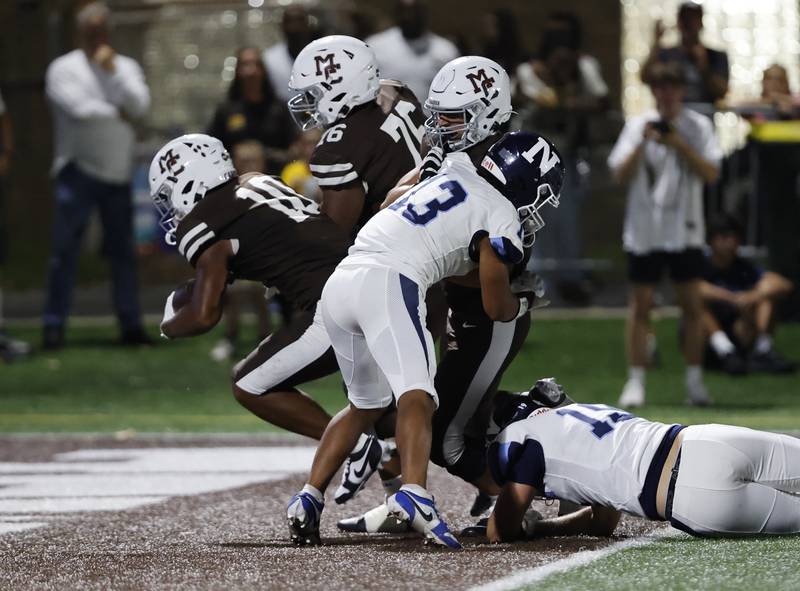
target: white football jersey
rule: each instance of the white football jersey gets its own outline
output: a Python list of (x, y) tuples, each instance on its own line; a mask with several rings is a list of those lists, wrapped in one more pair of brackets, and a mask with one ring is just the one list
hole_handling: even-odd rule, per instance
[(464, 275), (477, 267), (476, 241), (487, 235), (495, 251), (501, 259), (512, 264), (520, 262), (523, 256), (522, 229), (516, 207), (479, 175), (466, 153), (454, 153), (446, 157), (440, 174), (415, 186), (390, 206), (373, 216), (357, 235), (355, 242), (341, 266), (366, 265), (390, 267), (407, 276), (418, 284), (423, 290), (446, 277)]
[(610, 406), (589, 404), (572, 404), (556, 409), (539, 409), (526, 419), (513, 423), (500, 433), (490, 448), (489, 461), (493, 476), (501, 485), (508, 481), (532, 485), (543, 491), (545, 496), (587, 505), (598, 504), (641, 516), (646, 516), (639, 498), (643, 491), (646, 476), (661, 442), (673, 426), (642, 419)]

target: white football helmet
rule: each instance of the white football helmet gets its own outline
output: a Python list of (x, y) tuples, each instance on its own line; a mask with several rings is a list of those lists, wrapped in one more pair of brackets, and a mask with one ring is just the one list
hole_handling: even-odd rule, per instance
[[(487, 58), (478, 56), (464, 56), (451, 61), (443, 66), (432, 81), (425, 107), (431, 115), (424, 124), (430, 144), (440, 146), (450, 151), (464, 150), (500, 130), (502, 124), (508, 121), (512, 114), (510, 80), (504, 69), (497, 63)], [(448, 123), (441, 118), (456, 119), (460, 123)]]
[(165, 240), (170, 244), (175, 244), (175, 232), (179, 221), (189, 213), (208, 191), (236, 177), (237, 173), (232, 163), (230, 156), (219, 139), (203, 134), (187, 134), (171, 140), (158, 151), (151, 163), (148, 176), (151, 197), (160, 216), (159, 224), (166, 233)]
[(324, 128), (347, 115), (352, 108), (375, 99), (379, 90), (379, 71), (374, 53), (370, 47), (356, 38), (342, 35), (334, 35), (321, 38), (307, 45), (295, 59), (288, 87), (294, 95), (288, 102), (289, 109), (296, 123), (303, 131), (316, 127)]

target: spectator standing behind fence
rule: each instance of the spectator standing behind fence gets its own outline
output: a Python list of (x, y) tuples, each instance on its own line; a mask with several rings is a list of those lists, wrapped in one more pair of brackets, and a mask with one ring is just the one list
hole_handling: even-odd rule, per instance
[(291, 97), (288, 86), (292, 68), (295, 59), (302, 49), (315, 38), (315, 31), (312, 27), (310, 16), (306, 8), (298, 4), (286, 6), (283, 13), (281, 26), (284, 39), (266, 49), (263, 54), (263, 61), (266, 66), (273, 93), (284, 106)]
[(646, 342), (655, 289), (665, 271), (669, 271), (682, 311), (684, 328), (683, 351), (686, 362), (686, 384), (689, 405), (705, 405), (710, 402), (702, 377), (703, 334), (700, 283), (704, 262), (702, 250), (705, 243), (705, 228), (703, 210), (703, 184), (715, 181), (718, 175), (721, 152), (709, 119), (684, 107), (682, 103), (687, 88), (680, 63), (654, 65), (650, 81), (657, 109), (628, 120), (608, 159), (609, 166), (617, 182), (629, 182), (623, 241), (628, 258), (629, 294), (629, 309), (626, 340), (629, 366), (629, 377), (619, 401), (622, 407), (638, 407), (645, 403), (645, 367), (647, 363)]
[(720, 214), (711, 220), (708, 226), (710, 253), (706, 258), (701, 289), (704, 304), (703, 317), (706, 343), (705, 366), (712, 368), (718, 368), (732, 374), (743, 374), (749, 371), (773, 373), (792, 373), (797, 365), (785, 359), (774, 349), (773, 338), (775, 327), (775, 304), (793, 290), (792, 282), (777, 273), (766, 271), (738, 255), (741, 238), (741, 227), (731, 216)]
[(427, 9), (423, 0), (395, 0), (395, 26), (369, 37), (366, 42), (374, 51), (379, 67), (381, 77), (395, 79), (404, 83), (421, 102), (427, 97), (431, 82), (442, 66), (460, 55), (453, 43), (429, 30)]
[[(703, 6), (695, 2), (683, 2), (678, 9), (677, 24), (681, 40), (677, 46), (662, 48), (661, 41), (666, 29), (660, 19), (655, 23), (653, 44), (649, 55), (641, 71), (642, 81), (650, 85), (654, 65), (658, 63), (677, 62), (681, 65), (686, 82), (686, 90), (684, 102), (697, 104), (702, 103), (712, 104), (726, 96), (728, 90), (729, 70), (728, 56), (725, 52), (709, 48), (702, 43), (700, 36), (703, 26)], [(709, 105), (708, 113), (712, 112)]]
[(46, 72), (46, 93), (53, 110), (55, 130), (55, 206), (47, 299), (44, 317), (43, 346), (49, 350), (63, 347), (65, 323), (69, 312), (81, 239), (93, 207), (98, 207), (104, 231), (104, 251), (111, 260), (114, 305), (122, 331), (121, 342), (132, 345), (152, 343), (142, 329), (138, 295), (138, 284), (133, 240), (131, 182), (135, 141), (135, 133), (130, 121), (145, 116), (150, 104), (150, 96), (141, 68), (133, 59), (117, 54), (109, 41), (109, 10), (103, 2), (92, 2), (77, 13), (76, 22), (80, 47), (54, 60)]
[(546, 21), (539, 53), (534, 59), (520, 64), (517, 70), (517, 91), (523, 128), (545, 134), (558, 146), (567, 169), (558, 215), (548, 222), (548, 232), (539, 237), (534, 248), (535, 258), (555, 260), (557, 267), (551, 276), (555, 278), (557, 290), (566, 301), (577, 304), (587, 304), (590, 297), (590, 288), (584, 271), (577, 267), (583, 254), (582, 248), (581, 211), (587, 194), (589, 167), (589, 119), (592, 114), (600, 113), (608, 108), (608, 88), (602, 76), (599, 63), (594, 57), (582, 51), (582, 26), (577, 16), (570, 12), (561, 11), (550, 14)]
[(270, 85), (267, 72), (258, 49), (246, 46), (237, 52), (237, 61), (234, 78), (228, 90), (226, 98), (217, 108), (207, 133), (221, 140), (227, 149), (232, 153), (237, 143), (247, 140), (258, 140), (266, 150), (265, 169), (258, 172), (273, 174), (279, 174), (287, 159), (286, 150), (291, 143), (296, 132), (284, 102), (276, 98)]
[[(8, 238), (5, 211), (5, 194), (4, 196), (6, 177), (10, 171), (11, 159), (14, 148), (14, 142), (12, 125), (1, 93), (0, 96), (0, 268), (5, 264), (8, 254)], [(30, 345), (26, 342), (11, 338), (6, 332), (3, 313), (2, 284), (0, 284), (0, 360), (9, 362), (29, 354), (31, 349)]]

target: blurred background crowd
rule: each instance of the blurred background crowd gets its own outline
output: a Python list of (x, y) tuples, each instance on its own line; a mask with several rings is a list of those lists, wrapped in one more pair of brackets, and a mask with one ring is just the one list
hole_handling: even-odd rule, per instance
[[(551, 300), (564, 306), (629, 306), (628, 357), (631, 368), (644, 368), (658, 360), (649, 320), (653, 307), (676, 300), (683, 312), (684, 353), (690, 366), (701, 358), (732, 374), (754, 371), (789, 372), (795, 366), (773, 350), (771, 336), (779, 319), (797, 319), (800, 254), (798, 175), (800, 160), (800, 97), (795, 96), (800, 50), (800, 4), (795, 0), (707, 0), (702, 3), (639, 0), (458, 2), (449, 0), (302, 1), (280, 0), (109, 0), (105, 3), (70, 0), (6, 0), (0, 8), (0, 285), (5, 318), (38, 318), (42, 328), (41, 348), (58, 349), (68, 344), (69, 314), (116, 315), (125, 345), (151, 344), (141, 315), (160, 310), (165, 289), (186, 277), (187, 270), (164, 242), (147, 191), (146, 168), (155, 150), (167, 139), (186, 132), (204, 131), (222, 139), (241, 171), (258, 170), (277, 175), (296, 190), (314, 199), (320, 193), (306, 164), (320, 132), (299, 133), (285, 108), (293, 59), (310, 40), (337, 32), (365, 39), (375, 51), (383, 77), (403, 80), (423, 103), (431, 80), (441, 66), (458, 55), (479, 54), (499, 62), (514, 80), (515, 128), (533, 130), (553, 140), (566, 160), (568, 174), (560, 206), (537, 241), (532, 265), (546, 277)], [(262, 336), (272, 330), (261, 287), (239, 286), (230, 293), (224, 338), (210, 354), (219, 361), (231, 357), (239, 335), (238, 310), (252, 301)], [(1, 346), (6, 359), (26, 355), (31, 348), (2, 329)], [(650, 203), (661, 212), (650, 228), (637, 221), (637, 208)], [(291, 315), (291, 303), (273, 299), (272, 310)], [(675, 291), (655, 289), (664, 274), (675, 284)], [(656, 258), (665, 252), (686, 254), (688, 258)], [(686, 279), (703, 278), (687, 290)]]

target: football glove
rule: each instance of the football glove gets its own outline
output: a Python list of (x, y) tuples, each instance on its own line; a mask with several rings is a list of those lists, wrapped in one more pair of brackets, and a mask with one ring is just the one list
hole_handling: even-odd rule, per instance
[(545, 285), (543, 279), (537, 274), (528, 270), (524, 270), (518, 277), (511, 282), (511, 289), (512, 293), (519, 294), (527, 292), (532, 292), (538, 299), (545, 295)]
[[(174, 291), (169, 294), (166, 300), (165, 304), (163, 317), (161, 322), (161, 326), (162, 325), (170, 320), (175, 316), (176, 312), (173, 306), (173, 299), (175, 295)], [(165, 339), (169, 339), (168, 335), (167, 337), (161, 330), (160, 336)]]
[(436, 175), (440, 170), (444, 157), (444, 153), (441, 147), (436, 146), (432, 146), (420, 163), (419, 182), (423, 181)]

